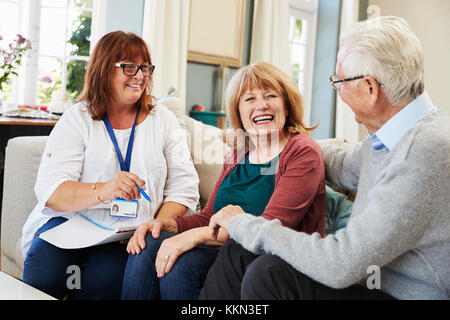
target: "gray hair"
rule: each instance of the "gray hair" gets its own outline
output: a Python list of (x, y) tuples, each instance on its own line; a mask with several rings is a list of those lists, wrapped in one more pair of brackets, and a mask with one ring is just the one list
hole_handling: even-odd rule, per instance
[(363, 75), (369, 75), (384, 85), (384, 91), (390, 103), (395, 107), (411, 101), (424, 92), (424, 77), (422, 45), (405, 21), (399, 17), (387, 16), (380, 17), (354, 23), (343, 32), (340, 38), (340, 51), (338, 59), (341, 63), (341, 71), (348, 77)]

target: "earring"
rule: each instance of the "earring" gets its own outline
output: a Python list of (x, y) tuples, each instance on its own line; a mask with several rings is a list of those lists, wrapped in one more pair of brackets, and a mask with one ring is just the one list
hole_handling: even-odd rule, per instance
[(146, 89), (146, 95), (150, 95), (150, 90), (149, 85), (147, 82)]

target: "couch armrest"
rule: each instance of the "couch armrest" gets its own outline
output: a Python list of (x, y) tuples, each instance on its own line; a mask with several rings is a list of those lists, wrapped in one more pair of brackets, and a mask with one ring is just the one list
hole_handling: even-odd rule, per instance
[(39, 166), (48, 136), (31, 136), (29, 137), (17, 137), (9, 140), (6, 149), (4, 176), (3, 195), (1, 222), (1, 267), (2, 271), (21, 279), (24, 259), (21, 254), (20, 247), (22, 228), (28, 216), (37, 202), (34, 190), (34, 187)]

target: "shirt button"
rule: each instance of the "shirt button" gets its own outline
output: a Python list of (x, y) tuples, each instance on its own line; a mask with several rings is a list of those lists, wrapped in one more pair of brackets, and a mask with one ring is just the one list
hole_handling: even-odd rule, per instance
[(50, 158), (51, 157), (51, 153), (47, 153), (47, 158)]

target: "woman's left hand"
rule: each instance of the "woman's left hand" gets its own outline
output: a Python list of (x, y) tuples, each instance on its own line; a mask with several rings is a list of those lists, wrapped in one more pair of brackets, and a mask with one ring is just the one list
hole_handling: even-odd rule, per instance
[(188, 251), (192, 249), (198, 244), (196, 240), (194, 229), (192, 229), (176, 235), (170, 238), (166, 239), (162, 242), (157, 254), (155, 265), (157, 274), (158, 277), (162, 277), (170, 271), (175, 263), (179, 256)]
[(239, 206), (233, 205), (227, 205), (212, 216), (209, 223), (210, 235), (213, 239), (216, 239), (220, 228), (221, 227), (228, 231), (227, 228), (230, 221), (233, 217), (239, 214), (245, 213), (243, 209)]

